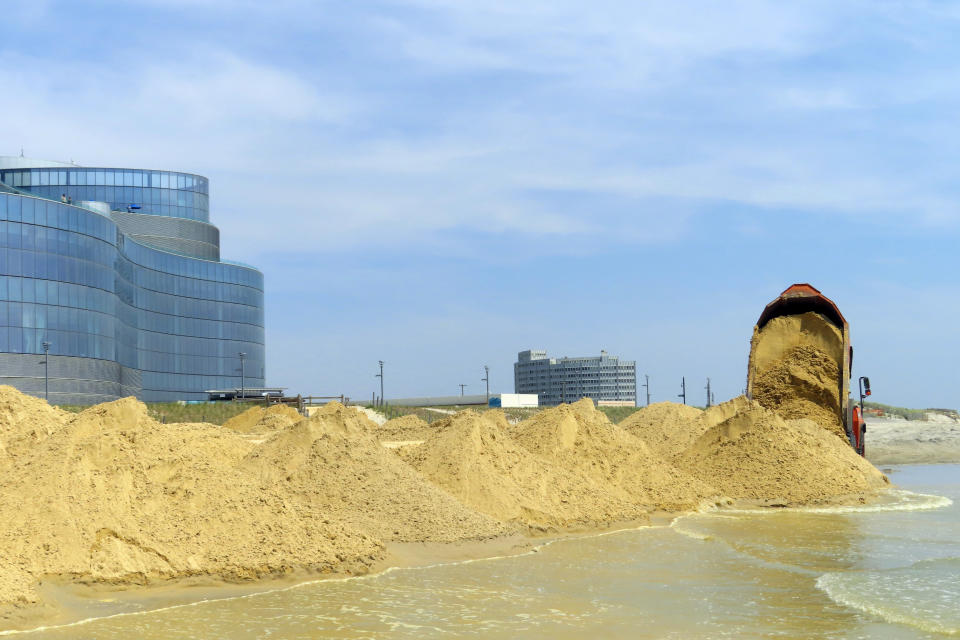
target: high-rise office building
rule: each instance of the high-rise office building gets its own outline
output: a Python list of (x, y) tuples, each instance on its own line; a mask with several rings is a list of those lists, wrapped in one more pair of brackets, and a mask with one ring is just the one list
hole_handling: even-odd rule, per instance
[(220, 259), (219, 230), (209, 222), (209, 191), (206, 177), (181, 172), (95, 167), (0, 156), (0, 384), (9, 384), (29, 394), (42, 396), (48, 374), (50, 402), (87, 404), (133, 395), (147, 401), (206, 400), (206, 390), (265, 386), (263, 273), (251, 266)]
[(565, 402), (572, 402), (587, 397), (603, 404), (611, 405), (634, 406), (636, 402), (636, 361), (623, 361), (602, 351), (599, 357), (548, 358), (546, 351), (528, 350), (518, 353), (518, 360), (514, 365), (516, 393), (538, 394), (540, 405), (555, 405)]

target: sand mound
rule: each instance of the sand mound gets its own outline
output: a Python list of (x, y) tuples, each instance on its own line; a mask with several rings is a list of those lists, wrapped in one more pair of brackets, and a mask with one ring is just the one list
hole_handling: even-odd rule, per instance
[(386, 540), (397, 541), (449, 541), (488, 537), (505, 531), (503, 524), (470, 509), (428, 482), (394, 453), (382, 447), (372, 434), (377, 428), (355, 410), (332, 403), (310, 418), (274, 435), (247, 456), (243, 466), (257, 476), (264, 487), (279, 487), (294, 494), (309, 504), (314, 512), (326, 514)]
[(60, 576), (86, 583), (143, 584), (166, 578), (205, 575), (237, 580), (295, 571), (363, 571), (384, 554), (382, 545), (369, 535), (331, 519), (324, 519), (281, 488), (264, 487), (238, 465), (254, 446), (240, 434), (211, 425), (159, 424), (150, 417), (144, 404), (129, 398), (91, 408), (67, 420), (56, 433), (25, 451), (0, 474), (0, 518), (4, 523), (4, 534), (0, 539), (0, 556), (15, 569), (0, 576), (0, 595), (8, 604), (36, 602), (35, 582), (46, 576)]
[(279, 430), (290, 426), (303, 419), (302, 415), (294, 408), (284, 404), (274, 404), (267, 408), (256, 406), (226, 421), (222, 426), (241, 433), (261, 433)]
[(668, 402), (660, 402), (638, 410), (619, 423), (620, 427), (632, 435), (644, 441), (655, 454), (668, 458), (690, 445), (699, 434), (694, 432), (691, 426), (704, 413), (699, 409), (683, 404)]
[(886, 478), (844, 442), (809, 420), (784, 421), (780, 416), (755, 402), (724, 421), (710, 428), (684, 453), (676, 459), (679, 466), (704, 482), (716, 487), (728, 497), (763, 501), (770, 504), (799, 505), (822, 503), (859, 494), (870, 494), (888, 485)]
[(522, 446), (565, 469), (577, 470), (618, 496), (642, 509), (678, 510), (697, 507), (705, 498), (716, 494), (712, 488), (679, 470), (651, 451), (644, 442), (611, 423), (602, 412), (596, 410), (591, 400), (585, 399), (571, 405), (561, 405), (541, 412), (513, 428), (512, 435)]
[(406, 454), (408, 462), (430, 480), (477, 510), (502, 520), (531, 525), (567, 527), (576, 524), (607, 522), (623, 518), (623, 514), (631, 512), (630, 506), (608, 492), (580, 473), (560, 468), (535, 455), (512, 440), (493, 411), (482, 414), (465, 410), (453, 417), (445, 428), (433, 434), (425, 443)]
[(686, 405), (668, 402), (657, 403), (640, 410), (620, 423), (621, 427), (647, 444), (652, 452), (668, 461), (683, 453), (708, 429), (728, 419), (740, 411), (750, 406), (750, 401), (741, 396), (724, 403), (702, 410)]
[(63, 422), (72, 415), (48, 404), (44, 400), (23, 394), (13, 387), (0, 384), (0, 465), (8, 450), (12, 456), (23, 446), (30, 446), (47, 437), (62, 426)]
[(407, 441), (424, 440), (437, 430), (416, 415), (410, 414), (389, 420), (374, 430), (377, 438), (384, 441)]
[(753, 399), (787, 419), (811, 419), (826, 429), (847, 440), (841, 419), (841, 401), (839, 388), (840, 368), (843, 358), (843, 342), (840, 330), (818, 313), (810, 312), (803, 314), (774, 318), (755, 335), (753, 341), (753, 366), (755, 374), (752, 389)]

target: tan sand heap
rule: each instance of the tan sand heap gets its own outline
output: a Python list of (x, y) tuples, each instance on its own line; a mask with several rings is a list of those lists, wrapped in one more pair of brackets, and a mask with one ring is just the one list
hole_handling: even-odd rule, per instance
[(285, 404), (275, 404), (268, 407), (256, 406), (226, 421), (222, 426), (243, 433), (263, 433), (280, 430), (290, 426), (305, 418), (294, 408)]
[(668, 461), (685, 452), (704, 432), (750, 406), (750, 401), (743, 395), (731, 400), (704, 410), (682, 404), (669, 402), (655, 403), (636, 412), (622, 421), (619, 426), (648, 445), (653, 452)]
[(388, 541), (450, 541), (491, 537), (502, 533), (506, 530), (502, 523), (469, 508), (427, 481), (395, 454), (381, 446), (372, 434), (376, 427), (362, 413), (334, 402), (317, 412), (310, 418), (274, 435), (251, 452), (244, 461), (244, 468), (259, 479), (265, 489), (277, 488), (297, 496), (315, 512), (326, 514)]
[(635, 412), (620, 422), (618, 426), (644, 442), (650, 450), (664, 459), (668, 459), (687, 448), (701, 434), (692, 428), (694, 423), (704, 412), (700, 409), (683, 404), (668, 402), (653, 403)]
[[(50, 435), (23, 449), (0, 475), (0, 520), (5, 524), (0, 549), (5, 568), (0, 577), (0, 601), (7, 604), (37, 602), (36, 582), (52, 575), (87, 583), (144, 584), (168, 578), (206, 575), (236, 580), (301, 571), (322, 572), (364, 572), (384, 554), (382, 543), (367, 534), (313, 510), (281, 487), (264, 487), (238, 465), (253, 447), (243, 436), (212, 425), (161, 425), (148, 416), (145, 405), (131, 398), (96, 406), (50, 425)], [(63, 414), (39, 408), (33, 400), (21, 399), (31, 412), (24, 416), (5, 414), (5, 431), (29, 428), (38, 415), (64, 419)]]
[[(5, 525), (0, 541), (0, 627), (10, 627), (27, 605), (39, 605), (39, 584), (46, 580), (115, 585), (153, 584), (174, 578), (205, 577), (236, 581), (302, 573), (364, 573), (386, 557), (389, 542), (465, 542), (517, 531), (601, 527), (620, 521), (645, 520), (652, 510), (685, 510), (731, 498), (770, 505), (803, 505), (865, 498), (886, 486), (886, 478), (837, 437), (808, 420), (786, 420), (758, 403), (739, 398), (704, 411), (664, 403), (642, 410), (618, 427), (587, 400), (548, 409), (517, 425), (509, 425), (502, 411), (464, 412), (434, 423), (424, 444), (398, 454), (379, 443), (379, 428), (362, 412), (333, 402), (305, 420), (281, 409), (245, 413), (231, 428), (202, 424), (158, 424), (139, 401), (129, 398), (70, 415), (8, 387), (0, 387), (0, 519)], [(807, 380), (808, 369), (792, 370), (791, 350), (819, 346), (792, 345), (767, 371), (787, 366), (792, 379)]]
[(374, 432), (377, 438), (382, 441), (411, 441), (424, 440), (437, 430), (421, 418), (413, 414), (409, 414), (392, 419), (375, 428)]
[(785, 419), (809, 419), (846, 440), (845, 431), (841, 420), (840, 367), (843, 360), (843, 339), (839, 329), (818, 313), (809, 312), (797, 315), (789, 315), (773, 318), (754, 337), (754, 366), (756, 373), (752, 397), (762, 405), (775, 411)]
[(465, 411), (451, 418), (422, 445), (405, 454), (407, 461), (428, 479), (477, 510), (501, 520), (533, 526), (567, 527), (586, 524), (599, 524), (641, 516), (629, 503), (613, 495), (577, 471), (557, 466), (537, 456), (513, 441), (501, 423), (502, 413)]
[(50, 435), (70, 414), (51, 406), (44, 400), (23, 394), (13, 387), (0, 384), (0, 466), (11, 456), (15, 456), (22, 451), (23, 447), (30, 448)]
[(873, 494), (889, 485), (887, 478), (843, 441), (809, 420), (783, 420), (780, 416), (756, 403), (751, 403), (724, 421), (710, 428), (699, 437), (690, 448), (676, 459), (679, 466), (702, 481), (718, 488), (724, 495), (737, 499), (746, 499), (774, 505), (808, 505), (833, 502), (840, 498)]
[(674, 510), (695, 508), (707, 498), (716, 494), (712, 488), (679, 470), (650, 450), (645, 443), (610, 422), (602, 412), (596, 410), (591, 399), (583, 399), (571, 405), (562, 405), (545, 410), (522, 422), (513, 429), (514, 438), (524, 447), (564, 469), (578, 470), (616, 495), (644, 510)]

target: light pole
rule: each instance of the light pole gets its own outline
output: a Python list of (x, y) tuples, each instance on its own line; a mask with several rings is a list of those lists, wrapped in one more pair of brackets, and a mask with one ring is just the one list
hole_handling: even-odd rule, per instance
[(247, 354), (244, 352), (237, 352), (240, 359), (241, 379), (241, 399), (245, 398), (245, 387), (244, 364), (245, 358)]
[(383, 371), (384, 361), (380, 360), (378, 361), (379, 367), (379, 373), (374, 376), (380, 378), (380, 386), (381, 390), (380, 397), (380, 403), (382, 407), (384, 400)]
[(45, 372), (45, 400), (49, 403), (48, 390), (48, 383), (49, 379), (48, 372), (49, 350), (51, 343), (45, 340), (42, 344), (45, 356), (44, 358)]
[(680, 394), (678, 394), (678, 397), (682, 397), (684, 406), (686, 403), (686, 396), (685, 377), (682, 378), (682, 383), (681, 388), (682, 390)]
[(645, 375), (645, 384), (641, 385), (646, 389), (646, 406), (650, 406), (650, 400), (649, 379), (649, 375)]
[(489, 367), (485, 365), (484, 367), (485, 373), (485, 377), (480, 380), (486, 382), (486, 395), (487, 403), (489, 404), (490, 395), (489, 386)]
[(469, 385), (465, 384), (461, 383), (462, 384), (459, 384), (461, 391), (461, 397), (465, 396), (464, 395), (464, 388)]

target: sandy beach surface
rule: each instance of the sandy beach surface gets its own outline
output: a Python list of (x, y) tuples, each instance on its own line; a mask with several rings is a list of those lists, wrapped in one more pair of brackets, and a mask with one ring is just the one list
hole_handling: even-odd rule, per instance
[[(889, 477), (853, 451), (838, 426), (836, 334), (815, 314), (804, 314), (802, 332), (774, 323), (756, 335), (759, 401), (739, 397), (704, 411), (672, 403), (652, 404), (615, 425), (588, 399), (545, 409), (515, 424), (501, 410), (461, 411), (427, 425), (414, 416), (375, 422), (367, 412), (333, 402), (303, 417), (287, 406), (253, 407), (223, 424), (159, 424), (140, 401), (129, 397), (71, 414), (9, 387), (0, 387), (0, 562), (0, 632), (174, 605), (192, 597), (202, 600), (325, 580), (335, 581), (485, 558), (525, 556), (556, 540), (618, 530), (668, 526), (672, 516), (728, 509), (830, 508), (878, 503), (889, 497)], [(907, 436), (904, 427), (872, 428), (874, 454), (906, 442), (934, 450), (956, 426), (945, 424)]]
[(867, 418), (866, 453), (868, 460), (877, 465), (940, 463), (960, 463), (960, 422), (945, 416), (934, 414), (928, 414), (928, 420), (913, 420), (882, 418)]

